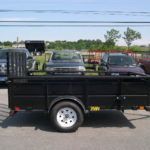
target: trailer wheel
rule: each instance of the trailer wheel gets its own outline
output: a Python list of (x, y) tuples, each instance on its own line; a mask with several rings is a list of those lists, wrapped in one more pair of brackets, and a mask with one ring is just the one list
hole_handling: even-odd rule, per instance
[(61, 132), (72, 132), (77, 130), (79, 126), (83, 123), (84, 118), (83, 113), (80, 107), (74, 103), (70, 102), (66, 102), (68, 101), (64, 102), (60, 102), (53, 107), (51, 111), (51, 120), (53, 124), (56, 129), (57, 130)]

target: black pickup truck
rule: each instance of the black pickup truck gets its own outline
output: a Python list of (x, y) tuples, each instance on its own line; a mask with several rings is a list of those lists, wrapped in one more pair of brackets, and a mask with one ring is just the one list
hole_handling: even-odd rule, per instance
[[(122, 111), (126, 109), (142, 109), (149, 110), (150, 106), (150, 77), (146, 76), (130, 77), (117, 76), (113, 77), (109, 76), (49, 76), (28, 76), (22, 71), (25, 64), (23, 61), (17, 64), (14, 58), (15, 57), (20, 55), (16, 55), (12, 54), (14, 55), (9, 55), (9, 62), (10, 64), (8, 69), (9, 75), (8, 85), (9, 101), (9, 108), (11, 109), (11, 113), (22, 111), (46, 111), (50, 115), (51, 121), (54, 126), (58, 131), (67, 132), (75, 131), (80, 127), (84, 120), (84, 115), (91, 112), (98, 112), (105, 109), (116, 109)], [(18, 72), (12, 72), (12, 70), (16, 70)], [(18, 69), (11, 68), (13, 67), (18, 68)], [(13, 63), (14, 65), (10, 65)]]

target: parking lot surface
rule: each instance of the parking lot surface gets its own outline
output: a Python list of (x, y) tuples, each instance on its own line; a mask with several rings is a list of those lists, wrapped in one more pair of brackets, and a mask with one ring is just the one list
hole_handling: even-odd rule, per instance
[(118, 111), (102, 111), (98, 114), (91, 114), (86, 117), (83, 126), (79, 128), (80, 129), (73, 133), (59, 133), (55, 131), (52, 127), (47, 114), (40, 112), (21, 112), (12, 117), (8, 117), (9, 112), (8, 105), (8, 97), (7, 90), (3, 89), (0, 89), (0, 150), (41, 150), (54, 150), (58, 149), (65, 150), (78, 150), (76, 149), (85, 150), (134, 150), (132, 149), (141, 150), (150, 150), (150, 112), (142, 111), (138, 111), (126, 110), (124, 114)]

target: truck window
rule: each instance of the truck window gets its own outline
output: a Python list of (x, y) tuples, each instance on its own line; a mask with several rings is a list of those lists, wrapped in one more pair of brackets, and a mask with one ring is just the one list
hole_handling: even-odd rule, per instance
[(0, 59), (6, 59), (7, 57), (6, 56), (6, 52), (0, 52)]

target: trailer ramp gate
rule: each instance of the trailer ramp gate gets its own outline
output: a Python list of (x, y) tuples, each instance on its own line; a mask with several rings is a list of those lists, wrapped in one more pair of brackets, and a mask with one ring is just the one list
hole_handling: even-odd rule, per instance
[(26, 53), (24, 52), (19, 52), (19, 50), (15, 50), (15, 51), (8, 52), (7, 55), (7, 69), (8, 79), (16, 77), (25, 77), (27, 73), (26, 66)]

